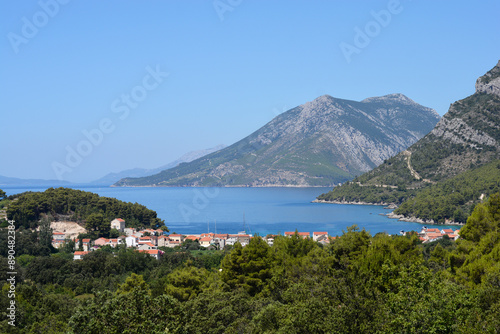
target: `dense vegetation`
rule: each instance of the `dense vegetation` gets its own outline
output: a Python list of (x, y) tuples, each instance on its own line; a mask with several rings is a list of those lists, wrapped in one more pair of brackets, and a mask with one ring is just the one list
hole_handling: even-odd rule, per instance
[(332, 202), (336, 201), (340, 202), (357, 203), (366, 203), (381, 204), (385, 205), (390, 203), (399, 204), (409, 198), (415, 191), (408, 190), (403, 187), (393, 188), (386, 187), (386, 188), (370, 185), (364, 185), (362, 186), (355, 182), (348, 182), (340, 186), (335, 188), (330, 192), (318, 196), (318, 200), (328, 201)]
[[(416, 235), (406, 236), (371, 235), (352, 227), (326, 247), (309, 239), (277, 237), (273, 246), (269, 246), (257, 236), (244, 248), (237, 243), (231, 251), (191, 251), (180, 249), (169, 252), (159, 261), (130, 249), (104, 250), (93, 252), (80, 261), (72, 261), (71, 254), (63, 252), (47, 256), (26, 253), (17, 257), (16, 327), (8, 326), (4, 313), (0, 327), (2, 333), (284, 333), (494, 333), (500, 331), (500, 195), (495, 193), (488, 201), (477, 205), (461, 233), (463, 239), (455, 242), (446, 238), (423, 246)], [(0, 298), (0, 307), (5, 310), (9, 302), (6, 283)], [(2, 256), (0, 277), (7, 272), (6, 259)]]
[(456, 222), (465, 223), (468, 216), (476, 204), (480, 202), (481, 195), (486, 196), (500, 191), (500, 161), (497, 160), (484, 166), (461, 174), (442, 182), (423, 189), (417, 193), (415, 197), (407, 200), (394, 212), (400, 214), (407, 216), (413, 216), (442, 223), (447, 220), (451, 220)]
[(43, 192), (30, 192), (19, 195), (8, 197), (12, 201), (7, 209), (7, 218), (11, 220), (15, 220), (16, 227), (35, 228), (39, 225), (39, 221), (43, 218), (54, 220), (64, 219), (81, 223), (87, 223), (91, 229), (96, 231), (104, 229), (106, 225), (112, 220), (118, 217), (125, 219), (128, 227), (151, 227), (155, 228), (165, 225), (163, 221), (157, 217), (157, 213), (137, 203), (128, 203), (112, 198), (102, 197), (94, 193), (66, 188), (51, 188)]

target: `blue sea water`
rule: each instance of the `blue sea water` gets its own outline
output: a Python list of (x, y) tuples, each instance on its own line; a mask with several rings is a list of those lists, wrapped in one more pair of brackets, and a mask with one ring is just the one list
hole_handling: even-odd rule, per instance
[[(207, 232), (234, 233), (245, 230), (249, 233), (262, 235), (282, 233), (297, 230), (301, 232), (327, 231), (331, 236), (340, 235), (350, 226), (355, 224), (361, 229), (365, 229), (373, 235), (380, 232), (398, 234), (400, 230), (411, 231), (420, 231), (422, 224), (403, 222), (383, 216), (389, 211), (380, 206), (362, 205), (350, 205), (311, 203), (319, 194), (329, 191), (331, 188), (174, 188), (160, 187), (126, 188), (96, 187), (83, 185), (71, 187), (130, 202), (136, 202), (156, 211), (160, 219), (164, 219), (171, 232), (186, 234), (195, 234)], [(41, 188), (31, 187), (1, 187), (9, 195), (27, 191), (44, 191), (46, 187)]]

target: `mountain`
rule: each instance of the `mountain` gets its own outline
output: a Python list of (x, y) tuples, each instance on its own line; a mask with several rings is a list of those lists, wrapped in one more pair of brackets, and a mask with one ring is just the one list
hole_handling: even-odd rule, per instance
[(56, 180), (34, 179), (24, 179), (11, 177), (1, 176), (0, 174), (0, 186), (22, 186), (26, 185), (33, 186), (67, 186), (72, 183), (66, 181)]
[[(468, 171), (476, 169), (500, 158), (500, 60), (497, 65), (476, 81), (476, 90), (474, 94), (451, 105), (449, 111), (444, 115), (431, 132), (406, 150), (388, 160), (380, 166), (348, 183), (333, 189), (330, 193), (319, 196), (318, 200), (348, 202), (393, 203), (400, 204), (414, 197), (423, 189), (442, 182)], [(441, 214), (440, 220), (451, 219), (450, 215)], [(447, 187), (450, 196), (454, 192), (453, 188)], [(478, 189), (474, 191), (483, 191), (487, 194), (489, 189)], [(469, 184), (470, 189), (475, 188), (473, 184)], [(465, 179), (474, 180), (473, 176)], [(461, 181), (462, 188), (466, 184)], [(442, 194), (443, 190), (435, 190)], [(403, 206), (408, 209), (409, 204)]]
[(124, 178), (114, 185), (119, 186), (330, 186), (350, 179), (377, 166), (387, 159), (415, 142), (432, 129), (439, 119), (439, 115), (432, 109), (421, 106), (402, 94), (393, 94), (385, 96), (369, 98), (359, 102), (335, 98), (325, 95), (281, 114), (260, 129), (236, 143), (224, 149), (188, 163), (184, 163), (176, 167), (148, 177), (140, 178)]
[(153, 175), (165, 170), (175, 167), (182, 163), (189, 162), (197, 159), (208, 154), (215, 152), (222, 149), (226, 147), (225, 145), (221, 144), (211, 148), (188, 152), (179, 158), (167, 164), (160, 167), (154, 169), (150, 169), (138, 168), (130, 169), (115, 173), (110, 173), (101, 178), (89, 183), (94, 184), (98, 184), (111, 185), (123, 178), (130, 177), (144, 177)]

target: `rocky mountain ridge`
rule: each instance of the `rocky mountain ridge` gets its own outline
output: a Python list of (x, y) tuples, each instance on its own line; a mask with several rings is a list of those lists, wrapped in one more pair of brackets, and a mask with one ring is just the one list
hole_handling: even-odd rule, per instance
[(116, 183), (117, 186), (330, 186), (350, 179), (377, 166), (387, 159), (410, 145), (429, 132), (439, 119), (439, 115), (433, 110), (422, 106), (401, 94), (392, 94), (381, 97), (370, 98), (359, 102), (335, 98), (328, 95), (324, 95), (279, 115), (257, 131), (229, 147), (191, 162), (146, 178), (125, 178)]
[[(476, 90), (474, 94), (461, 100), (454, 102), (432, 131), (405, 151), (391, 158), (376, 168), (326, 194), (320, 195), (317, 199), (334, 202), (343, 201), (355, 202), (404, 204), (406, 212), (431, 212), (423, 209), (412, 211), (411, 199), (416, 198), (428, 208), (433, 207), (423, 203), (423, 197), (419, 195), (424, 189), (431, 189), (445, 198), (449, 195), (454, 199), (449, 201), (448, 209), (454, 208), (451, 202), (460, 204), (459, 211), (475, 202), (481, 194), (488, 194), (490, 190), (495, 188), (493, 182), (483, 189), (476, 189), (477, 182), (468, 186), (469, 190), (474, 188), (479, 194), (466, 193), (461, 197), (456, 195), (463, 190), (440, 186), (445, 181), (495, 162), (500, 156), (500, 95), (498, 94), (500, 86), (500, 61), (496, 66), (476, 80)], [(454, 218), (448, 213), (435, 214), (440, 219), (449, 221)], [(465, 184), (465, 181), (450, 181), (449, 184)], [(461, 203), (461, 198), (469, 198), (470, 203)], [(464, 217), (466, 212), (460, 212), (460, 217)]]

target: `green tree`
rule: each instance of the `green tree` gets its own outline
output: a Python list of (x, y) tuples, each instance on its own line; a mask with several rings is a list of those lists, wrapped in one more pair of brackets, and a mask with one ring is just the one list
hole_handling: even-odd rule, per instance
[(243, 248), (240, 243), (236, 243), (234, 249), (226, 256), (222, 262), (222, 271), (221, 276), (224, 282), (233, 288), (238, 287), (244, 288), (250, 295), (254, 295), (263, 290), (266, 285), (266, 281), (271, 277), (271, 271), (272, 263), (269, 251), (271, 247), (260, 237), (253, 237), (247, 246)]
[(92, 239), (96, 239), (100, 237), (108, 237), (110, 229), (110, 222), (106, 219), (102, 213), (94, 213), (89, 215), (86, 221), (85, 225), (88, 232)]
[(40, 224), (39, 229), (39, 242), (42, 247), (48, 247), (49, 249), (53, 249), (52, 242), (53, 234), (53, 230), (50, 225), (51, 224), (49, 219), (45, 218), (43, 218)]

